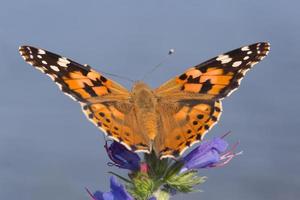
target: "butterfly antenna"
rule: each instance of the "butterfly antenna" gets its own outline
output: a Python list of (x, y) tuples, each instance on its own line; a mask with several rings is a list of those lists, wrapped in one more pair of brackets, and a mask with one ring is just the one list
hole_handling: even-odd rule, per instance
[(135, 83), (135, 81), (127, 77), (114, 74), (105, 72), (98, 70), (100, 73), (114, 77), (121, 79), (126, 80), (133, 83), (134, 81)]
[(143, 76), (141, 80), (144, 80), (151, 74), (156, 70), (168, 59), (170, 55), (174, 54), (175, 50), (174, 49), (170, 49), (168, 53), (161, 61), (162, 62), (160, 62), (155, 66), (148, 72)]
[[(105, 72), (103, 71), (98, 70), (100, 73), (105, 74), (110, 76), (119, 78), (125, 80), (129, 81), (130, 82), (135, 82), (135, 81), (127, 77), (114, 74)], [(85, 64), (83, 65), (86, 66), (91, 67), (89, 65)]]

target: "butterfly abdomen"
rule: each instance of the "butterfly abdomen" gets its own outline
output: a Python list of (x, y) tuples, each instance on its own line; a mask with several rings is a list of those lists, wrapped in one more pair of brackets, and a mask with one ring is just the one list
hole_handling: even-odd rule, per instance
[(154, 140), (157, 134), (157, 120), (156, 113), (148, 112), (144, 113), (141, 113), (141, 124), (143, 128), (147, 134), (150, 140)]

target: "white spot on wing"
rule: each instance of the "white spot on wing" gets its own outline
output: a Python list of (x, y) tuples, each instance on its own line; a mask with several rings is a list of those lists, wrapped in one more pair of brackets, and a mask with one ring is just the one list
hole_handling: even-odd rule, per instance
[(40, 49), (38, 49), (38, 54), (46, 54), (46, 52), (44, 50)]
[(248, 51), (247, 53), (248, 55), (252, 54), (252, 51)]
[(245, 60), (247, 60), (251, 57), (247, 56), (246, 56), (242, 59)]
[(45, 73), (45, 69), (42, 67), (37, 67), (35, 68), (43, 73)]
[(42, 59), (42, 56), (41, 55), (37, 55), (38, 58), (41, 59)]
[(243, 51), (249, 51), (249, 49), (250, 51), (249, 46), (246, 46), (240, 49)]
[(57, 62), (57, 64), (61, 66), (62, 67), (69, 67), (66, 65), (70, 63), (70, 62), (67, 58), (63, 57), (61, 58), (59, 58)]
[(254, 62), (251, 63), (251, 66), (253, 66), (259, 62), (254, 61)]
[(55, 71), (58, 72), (60, 71), (58, 67), (53, 65), (51, 65), (50, 68)]
[(232, 66), (233, 67), (237, 67), (241, 65), (242, 63), (242, 61), (237, 61), (233, 63)]
[(224, 64), (228, 63), (233, 59), (231, 58), (227, 55), (219, 55), (216, 59), (217, 61), (221, 61), (221, 64)]
[(42, 63), (46, 65), (47, 65), (47, 62), (44, 60), (42, 60)]

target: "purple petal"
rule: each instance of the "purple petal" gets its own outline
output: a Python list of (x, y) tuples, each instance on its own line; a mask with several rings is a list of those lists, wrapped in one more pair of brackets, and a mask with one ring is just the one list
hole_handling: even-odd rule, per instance
[(113, 164), (121, 168), (128, 169), (134, 171), (135, 171), (139, 170), (140, 160), (139, 156), (135, 153), (131, 151), (130, 151), (121, 144), (117, 142), (113, 142), (108, 148), (108, 145), (106, 143), (105, 147), (110, 158), (113, 162), (112, 164)]
[(113, 194), (111, 192), (107, 192), (103, 193), (99, 191), (96, 191), (93, 196), (94, 199), (97, 200), (114, 200)]
[(224, 152), (227, 148), (228, 147), (228, 143), (224, 140), (220, 138), (216, 138), (214, 139), (209, 141), (205, 141), (197, 147), (186, 156), (183, 158), (184, 166), (182, 170), (180, 171), (185, 171), (191, 169), (207, 168), (219, 162), (220, 160), (220, 154)]
[(111, 191), (109, 192), (105, 192), (97, 191), (93, 194), (87, 189), (86, 189), (88, 193), (93, 200), (134, 200), (133, 197), (131, 197), (122, 184), (118, 183), (115, 177), (113, 175), (110, 179), (110, 185)]
[(116, 178), (113, 175), (110, 180), (111, 186), (110, 184), (111, 189), (111, 193), (113, 194), (114, 199), (123, 200), (133, 200), (133, 198), (129, 195), (124, 186), (124, 185), (121, 184), (117, 182)]

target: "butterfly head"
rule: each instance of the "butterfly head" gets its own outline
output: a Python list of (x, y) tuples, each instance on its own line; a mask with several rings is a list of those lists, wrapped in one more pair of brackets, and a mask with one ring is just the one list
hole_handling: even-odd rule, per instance
[(132, 88), (132, 96), (134, 100), (139, 106), (143, 107), (147, 107), (151, 105), (151, 107), (154, 106), (154, 95), (151, 88), (148, 85), (141, 81), (136, 81)]
[(151, 93), (151, 88), (145, 83), (142, 81), (136, 81), (133, 86), (132, 88), (132, 92), (133, 94), (137, 94), (143, 91), (150, 91)]

